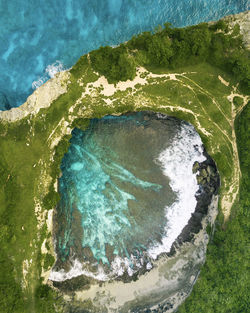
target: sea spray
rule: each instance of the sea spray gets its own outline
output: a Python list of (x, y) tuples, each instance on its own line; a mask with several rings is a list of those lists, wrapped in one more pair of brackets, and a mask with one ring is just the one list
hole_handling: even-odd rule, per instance
[(164, 174), (170, 178), (170, 186), (178, 195), (177, 199), (170, 207), (166, 207), (166, 218), (167, 222), (165, 230), (165, 234), (162, 239), (162, 243), (150, 248), (148, 254), (154, 259), (163, 252), (169, 252), (174, 241), (187, 223), (195, 209), (197, 201), (195, 196), (199, 188), (196, 178), (196, 174), (192, 173), (193, 164), (196, 162), (202, 162), (206, 159), (203, 153), (203, 145), (200, 137), (192, 125), (183, 122), (181, 130), (175, 137), (172, 142), (171, 146), (161, 153), (156, 161), (160, 163)]
[(54, 77), (56, 73), (60, 72), (66, 69), (65, 68), (65, 67), (61, 61), (58, 60), (52, 64), (48, 65), (45, 70), (44, 74), (35, 81), (32, 84), (32, 88), (33, 90), (36, 89), (42, 85), (49, 79)]
[[(84, 275), (103, 281), (126, 274), (130, 277), (142, 267), (149, 271), (152, 267), (155, 259), (162, 253), (169, 251), (173, 243), (189, 220), (196, 207), (197, 202), (195, 196), (198, 190), (196, 175), (191, 171), (195, 161), (201, 162), (205, 160), (202, 143), (199, 136), (191, 125), (166, 116), (152, 113), (137, 113), (119, 117), (108, 117), (93, 125), (91, 131), (86, 133), (87, 142), (80, 136), (72, 147), (75, 154), (71, 154), (71, 163), (64, 166), (69, 173), (73, 172), (73, 182), (77, 175), (87, 174), (86, 178), (90, 182), (82, 189), (81, 185), (76, 186), (81, 197), (91, 196), (93, 204), (98, 205), (95, 210), (99, 210), (103, 197), (98, 196), (98, 202), (91, 194), (90, 186), (96, 186), (94, 179), (98, 179), (98, 185), (102, 188), (100, 184), (103, 179), (103, 186), (106, 186), (106, 181), (110, 181), (109, 171), (112, 177), (122, 182), (118, 184), (130, 184), (135, 185), (137, 190), (144, 189), (147, 193), (152, 189), (157, 194), (162, 188), (157, 184), (137, 178), (141, 175), (137, 170), (137, 177), (123, 167), (112, 160), (105, 160), (106, 156), (102, 151), (99, 157), (93, 156), (93, 148), (100, 153), (97, 143), (102, 147), (104, 143), (99, 142), (98, 130), (107, 139), (112, 149), (112, 134), (117, 141), (113, 145), (117, 146), (121, 133), (123, 137), (131, 131), (133, 135), (127, 142), (131, 143), (131, 138), (135, 139), (138, 131), (141, 143), (143, 137), (140, 137), (145, 132), (145, 144), (150, 146), (144, 148), (142, 155), (146, 159), (145, 151), (153, 147), (153, 143), (158, 140), (158, 152), (152, 160), (155, 165), (154, 172), (158, 167), (164, 178), (170, 180), (169, 184), (176, 197), (175, 201), (171, 204), (163, 207), (163, 227), (163, 231), (159, 232), (160, 240), (156, 240), (155, 236), (141, 251), (127, 247), (130, 253), (120, 254), (114, 253), (114, 257), (109, 266), (105, 265), (105, 254), (100, 254), (101, 250), (96, 250), (93, 239), (85, 238), (85, 245), (92, 246), (94, 256), (100, 256), (104, 263), (95, 262), (90, 268), (90, 261), (80, 261), (76, 254), (71, 255), (69, 261), (72, 267), (69, 271), (54, 269), (50, 275), (50, 279), (56, 281), (63, 281), (80, 275)], [(116, 190), (123, 196), (122, 212), (116, 205), (116, 214), (122, 214), (119, 218), (124, 222), (123, 227), (128, 227), (127, 232), (137, 232), (137, 228), (131, 228), (131, 220), (133, 223), (133, 216), (127, 217), (127, 202), (135, 200), (132, 194), (126, 193), (120, 189), (122, 185)], [(101, 211), (92, 212), (84, 223), (83, 230), (87, 227), (90, 216), (94, 217), (93, 212), (100, 220), (98, 230), (109, 231), (116, 231), (115, 218), (111, 221), (112, 228), (109, 230), (109, 224), (110, 214), (102, 207)], [(90, 160), (94, 160), (94, 176), (85, 171), (83, 160), (87, 162), (88, 167), (92, 166)], [(132, 154), (132, 150), (125, 147), (122, 152), (126, 160)], [(122, 237), (118, 242), (112, 241), (112, 245), (120, 245), (125, 243)], [(112, 125), (112, 133), (105, 134), (105, 127)], [(104, 235), (100, 233), (98, 238), (107, 240), (111, 234)], [(143, 160), (133, 160), (139, 168)], [(151, 224), (157, 216), (153, 214), (149, 219)], [(95, 139), (95, 144), (91, 141), (92, 131)], [(170, 136), (171, 140), (165, 145), (164, 141)], [(157, 207), (152, 207), (150, 211), (157, 212)], [(147, 167), (143, 165), (142, 169), (144, 174)], [(170, 131), (174, 130), (174, 135), (169, 136)], [(116, 228), (119, 234), (119, 223)], [(151, 232), (144, 235), (150, 237)], [(133, 148), (138, 150), (138, 144)], [(129, 149), (130, 155), (126, 154)], [(117, 122), (118, 128), (114, 125)], [(84, 208), (84, 202), (81, 202)], [(101, 174), (104, 169), (105, 173)], [(66, 180), (70, 185), (71, 182)], [(63, 247), (67, 246), (66, 242)]]

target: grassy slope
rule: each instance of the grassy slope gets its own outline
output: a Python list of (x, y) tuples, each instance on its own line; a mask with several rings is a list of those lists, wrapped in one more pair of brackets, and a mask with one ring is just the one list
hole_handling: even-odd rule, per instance
[[(80, 93), (71, 84), (68, 93), (58, 98), (49, 109), (40, 110), (39, 114), (34, 118), (28, 118), (12, 124), (0, 123), (0, 162), (1, 166), (0, 193), (0, 210), (1, 226), (0, 231), (1, 247), (0, 260), (1, 264), (0, 279), (0, 312), (23, 312), (25, 306), (27, 312), (35, 312), (37, 299), (36, 293), (40, 296), (40, 283), (41, 267), (44, 261), (45, 257), (41, 255), (41, 244), (48, 235), (45, 220), (47, 212), (44, 207), (53, 208), (53, 201), (46, 201), (46, 196), (54, 178), (58, 173), (59, 164), (52, 166), (55, 149), (49, 149), (49, 143), (48, 139), (56, 128), (62, 118), (68, 114), (67, 110)], [(53, 309), (53, 302), (47, 303), (48, 291), (42, 297), (38, 312), (42, 312), (41, 306), (45, 306), (44, 313)], [(42, 209), (35, 213), (36, 204), (41, 204)], [(9, 291), (10, 281), (14, 287)], [(20, 290), (21, 285), (24, 292)], [(91, 75), (88, 76), (91, 81)]]
[(197, 313), (195, 312), (218, 313), (231, 312), (244, 313), (249, 311), (250, 302), (249, 299), (250, 283), (249, 266), (249, 236), (250, 222), (249, 215), (250, 199), (249, 195), (250, 183), (250, 160), (249, 156), (250, 144), (250, 106), (248, 105), (243, 111), (237, 119), (236, 124), (237, 141), (239, 150), (242, 178), (240, 192), (240, 199), (234, 206), (231, 217), (225, 228), (221, 228), (219, 224), (214, 236), (208, 248), (206, 263), (202, 269), (200, 277), (195, 286), (191, 295), (179, 309), (178, 312), (183, 313), (188, 312)]
[[(72, 69), (71, 83), (67, 94), (61, 96), (47, 109), (40, 110), (39, 115), (8, 125), (0, 123), (0, 161), (1, 167), (0, 190), (0, 211), (1, 225), (0, 232), (1, 244), (0, 260), (1, 264), (0, 279), (0, 312), (53, 312), (54, 294), (40, 284), (41, 269), (45, 256), (41, 254), (41, 245), (44, 239), (49, 236), (45, 222), (46, 211), (53, 208), (57, 199), (52, 192), (46, 196), (57, 178), (61, 158), (67, 147), (67, 143), (56, 150), (56, 145), (66, 133), (65, 120), (71, 125), (76, 118), (100, 117), (106, 114), (145, 109), (159, 111), (184, 119), (194, 124), (202, 137), (208, 151), (216, 161), (222, 178), (221, 196), (226, 195), (233, 183), (236, 192), (239, 185), (237, 166), (237, 158), (232, 143), (234, 139), (232, 135), (232, 106), (226, 97), (231, 93), (233, 81), (231, 77), (206, 63), (186, 68), (180, 69), (175, 81), (167, 78), (148, 78), (150, 85), (138, 86), (133, 90), (118, 91), (113, 96), (105, 97), (100, 94), (102, 87), (92, 89), (91, 95), (80, 96), (88, 82), (97, 80), (97, 76), (93, 73), (86, 57), (83, 57), (76, 67)], [(218, 74), (231, 83), (228, 87), (222, 84), (218, 78)], [(165, 68), (152, 69), (156, 73), (168, 73)], [(40, 204), (41, 210), (35, 214), (36, 204)], [(109, 98), (111, 105), (104, 102)], [(80, 77), (82, 85), (77, 81)], [(207, 137), (206, 130), (211, 134)], [(69, 136), (64, 139), (69, 140)]]

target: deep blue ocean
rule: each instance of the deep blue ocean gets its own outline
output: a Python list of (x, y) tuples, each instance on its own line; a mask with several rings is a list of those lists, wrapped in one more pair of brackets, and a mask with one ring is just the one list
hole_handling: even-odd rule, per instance
[(81, 55), (99, 47), (103, 45), (116, 45), (128, 39), (133, 35), (146, 30), (152, 30), (158, 25), (169, 21), (175, 26), (179, 27), (198, 23), (203, 21), (216, 20), (226, 15), (241, 12), (250, 8), (250, 0), (134, 0), (45, 0), (41, 1), (35, 0), (18, 0), (12, 1), (0, 0), (0, 96), (0, 110), (4, 110), (21, 105), (37, 86), (49, 79), (57, 69), (68, 68), (72, 66)]

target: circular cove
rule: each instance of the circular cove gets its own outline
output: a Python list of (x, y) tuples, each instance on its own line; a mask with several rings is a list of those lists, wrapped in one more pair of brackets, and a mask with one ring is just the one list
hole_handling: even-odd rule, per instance
[(207, 157), (200, 138), (193, 126), (185, 122), (162, 114), (150, 112), (138, 112), (115, 116), (106, 116), (100, 119), (91, 119), (88, 127), (85, 131), (75, 128), (72, 133), (69, 150), (65, 155), (61, 165), (62, 175), (59, 180), (59, 190), (61, 199), (57, 207), (54, 219), (54, 234), (57, 258), (56, 264), (50, 274), (50, 279), (54, 281), (63, 281), (77, 276), (84, 275), (103, 281), (120, 277), (131, 277), (136, 273), (142, 273), (151, 269), (156, 261), (162, 254), (170, 252), (172, 245), (187, 226), (196, 209), (198, 196), (202, 191), (202, 186), (197, 184), (197, 168), (194, 172), (194, 164), (201, 164), (207, 161)]

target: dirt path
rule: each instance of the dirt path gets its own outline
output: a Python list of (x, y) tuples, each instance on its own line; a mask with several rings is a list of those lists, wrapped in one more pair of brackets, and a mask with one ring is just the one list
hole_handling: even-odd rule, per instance
[[(229, 218), (231, 210), (232, 207), (239, 193), (241, 173), (240, 164), (237, 145), (237, 140), (235, 130), (235, 120), (236, 118), (241, 112), (247, 104), (249, 100), (250, 100), (248, 96), (242, 96), (242, 95), (238, 93), (232, 92), (227, 98), (231, 103), (231, 120), (230, 124), (232, 129), (232, 145), (234, 153), (234, 169), (233, 180), (231, 185), (227, 194), (223, 195), (221, 202), (222, 207), (225, 218), (225, 221)], [(235, 96), (241, 97), (243, 100), (243, 104), (237, 109), (234, 104), (233, 100)], [(236, 88), (233, 89), (236, 91)]]
[[(188, 113), (194, 116), (197, 128), (206, 136), (212, 136), (212, 134), (201, 125), (199, 117), (207, 117), (214, 127), (216, 127), (223, 137), (224, 142), (227, 147), (234, 164), (231, 179), (224, 180), (224, 189), (221, 198), (221, 206), (226, 221), (230, 214), (233, 205), (238, 195), (241, 174), (237, 146), (234, 124), (236, 117), (248, 102), (249, 99), (246, 95), (245, 97), (238, 92), (236, 87), (232, 87), (233, 91), (227, 98), (231, 105), (231, 114), (226, 114), (223, 110), (220, 104), (209, 91), (205, 89), (192, 79), (186, 76), (191, 73), (184, 72), (182, 73), (160, 74), (153, 74), (141, 66), (137, 71), (135, 79), (131, 81), (119, 82), (117, 85), (109, 84), (105, 78), (101, 76), (94, 82), (88, 84), (79, 101), (86, 95), (97, 97), (98, 95), (98, 88), (102, 87), (101, 94), (107, 97), (115, 96), (116, 91), (125, 91), (129, 88), (138, 95), (142, 87), (150, 83), (149, 80), (155, 79), (155, 83), (158, 84), (157, 79), (162, 79), (177, 81), (192, 91), (196, 97), (197, 91), (207, 96), (211, 100), (213, 104), (223, 117), (230, 127), (231, 131), (227, 131), (221, 127), (222, 126), (211, 119), (209, 110), (199, 100), (200, 108), (203, 112), (203, 114), (199, 114), (190, 109), (176, 105), (164, 105), (163, 107), (168, 109), (172, 112), (180, 111)], [(233, 103), (233, 99), (236, 95), (244, 99), (243, 103), (241, 107), (237, 109)], [(216, 78), (220, 80), (220, 82), (228, 87), (230, 83), (226, 81), (220, 76)], [(147, 108), (147, 103), (140, 102), (138, 105), (134, 105), (138, 108), (142, 108), (145, 104)], [(115, 99), (110, 99), (111, 104)], [(215, 151), (220, 152), (218, 147)]]

